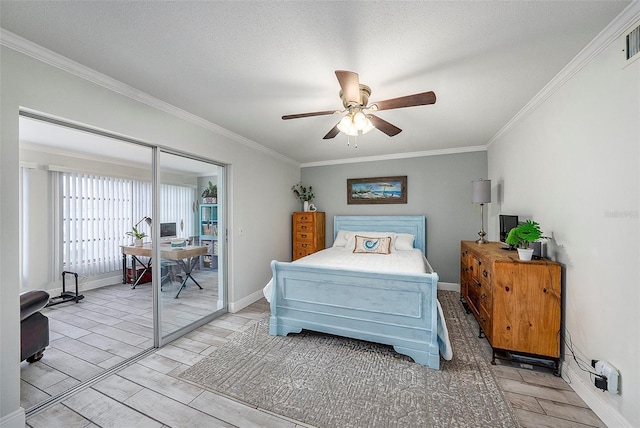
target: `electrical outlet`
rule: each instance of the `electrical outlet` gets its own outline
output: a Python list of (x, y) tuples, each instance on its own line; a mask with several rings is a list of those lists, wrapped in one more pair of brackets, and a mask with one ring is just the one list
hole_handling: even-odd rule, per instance
[(600, 380), (596, 379), (595, 383), (597, 387), (604, 390), (605, 389), (614, 394), (618, 394), (619, 390), (619, 371), (607, 362), (602, 360), (598, 361), (592, 359), (592, 364), (594, 360), (596, 364), (594, 365), (596, 373), (604, 378), (605, 382), (604, 383)]

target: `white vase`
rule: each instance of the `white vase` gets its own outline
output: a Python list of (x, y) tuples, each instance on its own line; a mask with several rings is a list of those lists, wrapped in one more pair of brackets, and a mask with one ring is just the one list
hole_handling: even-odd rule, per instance
[(135, 239), (134, 244), (134, 246), (138, 247), (142, 247), (143, 245), (143, 239)]
[(304, 212), (308, 212), (309, 210), (309, 201), (306, 201), (306, 199), (303, 203), (303, 210)]
[(532, 258), (534, 249), (530, 248), (522, 249), (524, 248), (518, 248), (517, 251), (518, 251), (519, 259), (525, 261), (530, 261)]

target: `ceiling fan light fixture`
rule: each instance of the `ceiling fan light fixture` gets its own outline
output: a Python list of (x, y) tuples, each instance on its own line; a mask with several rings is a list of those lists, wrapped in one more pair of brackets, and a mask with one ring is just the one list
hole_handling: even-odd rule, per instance
[(369, 132), (375, 128), (375, 127), (371, 121), (367, 116), (366, 118), (366, 124), (362, 130), (362, 134), (365, 134)]
[(338, 130), (349, 136), (356, 136), (365, 134), (371, 131), (374, 127), (372, 123), (368, 117), (361, 111), (357, 111), (356, 113), (350, 113), (344, 116), (338, 124), (337, 126)]
[(353, 121), (350, 115), (346, 115), (348, 116), (343, 117), (341, 121), (339, 122), (337, 126), (338, 130), (339, 130), (345, 134), (351, 136), (357, 136), (358, 132), (354, 125)]
[(357, 111), (353, 116), (353, 123), (356, 129), (360, 131), (362, 130), (367, 126), (368, 120), (365, 115), (362, 111)]

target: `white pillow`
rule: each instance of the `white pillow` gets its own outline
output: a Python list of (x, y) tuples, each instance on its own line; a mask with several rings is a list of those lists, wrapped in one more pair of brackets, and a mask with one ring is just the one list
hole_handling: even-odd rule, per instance
[[(370, 232), (362, 231), (364, 232), (357, 231), (359, 232), (349, 232), (348, 238), (345, 247), (352, 250), (355, 248), (355, 236), (357, 235), (364, 236), (372, 238), (376, 238), (391, 237), (393, 242), (395, 234), (391, 232)], [(393, 248), (393, 245), (390, 246)]]
[(355, 247), (353, 251), (355, 253), (383, 254), (389, 254), (390, 252), (392, 238), (390, 236), (382, 237), (369, 237), (357, 235), (355, 237)]
[(415, 237), (413, 234), (397, 233), (394, 238), (394, 249), (397, 251), (408, 251), (414, 249), (414, 243)]
[(336, 237), (333, 244), (333, 247), (345, 247), (352, 232), (347, 231), (343, 230), (339, 230), (337, 233)]

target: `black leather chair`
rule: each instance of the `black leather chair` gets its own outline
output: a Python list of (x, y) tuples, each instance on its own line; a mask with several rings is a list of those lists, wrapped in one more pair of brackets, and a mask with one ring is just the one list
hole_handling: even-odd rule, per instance
[(48, 318), (40, 313), (39, 311), (45, 307), (49, 301), (49, 294), (45, 291), (39, 289), (34, 291), (28, 291), (20, 294), (21, 332), (21, 361), (27, 360), (30, 363), (38, 361), (42, 358), (44, 350), (49, 344), (49, 327)]

